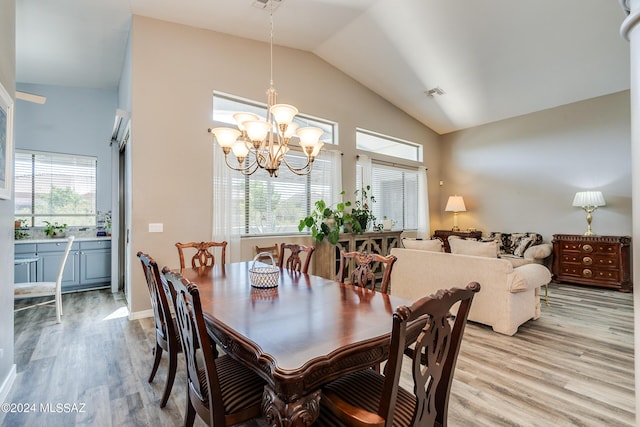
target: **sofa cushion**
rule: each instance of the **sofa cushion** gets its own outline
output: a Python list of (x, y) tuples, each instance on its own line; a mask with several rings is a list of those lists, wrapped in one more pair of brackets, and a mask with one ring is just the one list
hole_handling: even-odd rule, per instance
[(548, 243), (544, 243), (540, 244), (536, 244), (531, 246), (525, 251), (523, 255), (525, 259), (536, 259), (541, 260), (551, 255), (552, 251), (552, 245)]
[(435, 238), (437, 239), (420, 240), (407, 238), (403, 238), (402, 241), (404, 248), (421, 250), (439, 252), (444, 252), (442, 240)]
[(507, 253), (505, 244), (508, 242), (509, 234), (498, 232), (491, 232), (488, 237), (483, 237), (481, 241), (488, 242), (495, 241), (497, 246), (498, 253), (503, 254)]
[(450, 249), (452, 254), (456, 254), (478, 256), (484, 257), (497, 258), (498, 251), (497, 250), (497, 246), (496, 241), (484, 242), (473, 240), (468, 240), (457, 238), (448, 238)]

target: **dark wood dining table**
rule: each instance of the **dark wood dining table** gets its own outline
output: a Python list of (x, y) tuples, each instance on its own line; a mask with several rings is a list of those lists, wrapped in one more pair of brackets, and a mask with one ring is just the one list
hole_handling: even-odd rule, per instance
[(240, 262), (206, 268), (189, 268), (181, 270), (182, 276), (198, 285), (204, 314), (209, 334), (223, 350), (259, 374), (267, 383), (263, 398), (262, 411), (268, 423), (275, 426), (309, 426), (318, 416), (322, 385), (347, 373), (367, 368), (387, 359), (393, 312), (397, 306), (411, 304), (408, 300), (302, 273), (281, 269), (277, 287), (265, 289), (251, 287), (249, 272), (252, 262)]

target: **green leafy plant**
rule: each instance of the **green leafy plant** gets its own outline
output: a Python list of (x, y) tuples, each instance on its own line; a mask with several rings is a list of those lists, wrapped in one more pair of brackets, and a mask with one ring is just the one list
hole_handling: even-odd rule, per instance
[(46, 236), (53, 237), (55, 237), (64, 234), (67, 227), (67, 224), (65, 223), (61, 225), (60, 224), (56, 222), (52, 223), (48, 221), (43, 221), (46, 226), (43, 230)]
[(353, 205), (354, 206), (351, 212), (353, 232), (361, 233), (367, 230), (370, 223), (375, 226), (376, 217), (373, 215), (372, 206), (375, 202), (375, 198), (371, 193), (371, 186), (367, 184), (367, 186), (355, 191), (356, 200)]
[(300, 220), (298, 230), (302, 231), (306, 228), (311, 229), (312, 238), (320, 243), (326, 238), (330, 243), (335, 245), (338, 241), (340, 232), (343, 228), (345, 224), (352, 221), (351, 214), (344, 209), (351, 206), (350, 201), (336, 203), (335, 206), (328, 206), (324, 200), (317, 200), (314, 209), (310, 215)]

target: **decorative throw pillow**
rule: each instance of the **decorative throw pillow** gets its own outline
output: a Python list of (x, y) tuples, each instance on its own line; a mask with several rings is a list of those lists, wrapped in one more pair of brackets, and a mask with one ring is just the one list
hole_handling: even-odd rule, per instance
[(485, 241), (495, 241), (497, 245), (499, 254), (503, 254), (507, 253), (506, 248), (506, 244), (507, 246), (510, 234), (506, 233), (498, 232), (491, 232), (488, 237), (483, 237), (482, 240)]
[(440, 239), (422, 240), (403, 238), (402, 241), (403, 246), (408, 249), (415, 249), (419, 250), (439, 252), (443, 252), (443, 243)]
[(532, 244), (533, 240), (529, 237), (525, 237), (520, 239), (517, 244), (518, 245), (514, 247), (513, 255), (520, 257), (523, 257), (526, 250)]
[(484, 242), (474, 240), (454, 239), (448, 238), (449, 244), (452, 254), (457, 254), (477, 256), (485, 257), (496, 258), (498, 253), (496, 241)]

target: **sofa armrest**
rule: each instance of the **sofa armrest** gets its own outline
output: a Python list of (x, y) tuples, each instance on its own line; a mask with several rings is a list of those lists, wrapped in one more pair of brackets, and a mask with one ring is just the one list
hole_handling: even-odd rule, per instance
[(512, 282), (510, 292), (523, 292), (529, 290), (534, 290), (549, 283), (551, 280), (551, 274), (547, 268), (539, 264), (534, 263), (521, 266), (514, 269), (515, 278)]
[(541, 260), (551, 255), (552, 251), (552, 245), (549, 243), (541, 243), (543, 244), (535, 245), (530, 247), (524, 252), (523, 257), (526, 259), (537, 260)]

